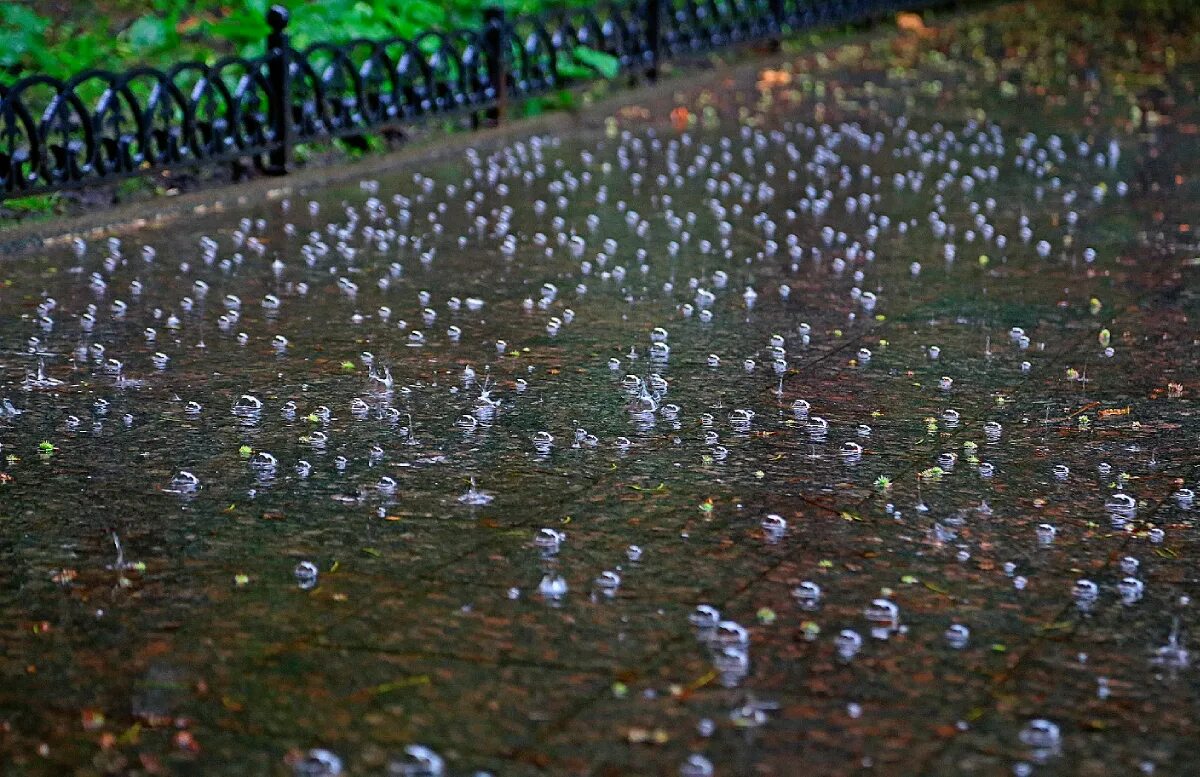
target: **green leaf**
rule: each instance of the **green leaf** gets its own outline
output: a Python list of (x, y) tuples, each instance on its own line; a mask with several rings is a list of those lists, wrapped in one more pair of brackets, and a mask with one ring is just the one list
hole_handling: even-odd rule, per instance
[(33, 10), (20, 4), (6, 4), (0, 7), (0, 22), (4, 27), (26, 32), (27, 33), (40, 35), (46, 32), (50, 25), (50, 21)]
[(620, 62), (616, 57), (609, 54), (582, 46), (576, 46), (572, 53), (576, 60), (607, 79), (613, 79), (620, 73)]
[[(58, 205), (61, 197), (57, 194), (50, 194), (16, 198), (12, 198), (4, 202), (4, 207), (20, 213), (45, 213), (52, 212)], [(0, 36), (0, 46), (4, 38)]]
[(9, 67), (34, 64), (39, 66), (50, 59), (50, 45), (45, 38), (50, 26), (50, 20), (22, 5), (9, 3), (0, 5), (0, 66)]
[(575, 62), (567, 52), (560, 51), (557, 55), (556, 60), (556, 70), (559, 77), (568, 80), (586, 80), (595, 76), (595, 72), (591, 69)]
[(399, 4), (403, 15), (420, 27), (431, 29), (436, 28), (445, 28), (447, 24), (447, 14), (446, 9), (431, 2), (416, 2), (409, 0)]
[(569, 89), (561, 89), (556, 92), (543, 97), (547, 106), (556, 110), (571, 110), (575, 108), (576, 102), (574, 93)]
[(524, 101), (522, 108), (522, 114), (526, 117), (532, 117), (540, 115), (545, 111), (545, 102), (539, 98), (533, 97)]
[(166, 48), (175, 46), (178, 42), (173, 23), (168, 19), (149, 16), (142, 16), (135, 21), (123, 34), (136, 55), (142, 56)]
[(242, 9), (238, 9), (225, 18), (211, 25), (207, 32), (214, 37), (228, 40), (240, 46), (260, 47), (269, 31), (264, 16)]

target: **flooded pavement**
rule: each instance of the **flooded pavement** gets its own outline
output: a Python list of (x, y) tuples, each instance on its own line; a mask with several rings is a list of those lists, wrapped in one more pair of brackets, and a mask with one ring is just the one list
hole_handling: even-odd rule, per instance
[(671, 104), (633, 105), (568, 135), (521, 138), (351, 186), (325, 188), (118, 238), (87, 240), (4, 263), (1, 289), (0, 754), (7, 774), (769, 775), (822, 774), (1188, 774), (1197, 737), (1198, 510), (1197, 315), (1195, 39), (1146, 39), (1039, 5), (1017, 5), (789, 55), (685, 83)]

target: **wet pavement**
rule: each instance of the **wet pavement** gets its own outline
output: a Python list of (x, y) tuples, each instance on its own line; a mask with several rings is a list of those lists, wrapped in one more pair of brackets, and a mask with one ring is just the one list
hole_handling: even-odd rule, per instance
[(0, 758), (6, 774), (776, 775), (1192, 774), (1200, 697), (1195, 661), (1200, 533), (1190, 492), (1197, 489), (1198, 294), (1196, 40), (1141, 35), (1039, 4), (1009, 6), (796, 52), (681, 82), (675, 101), (630, 106), (567, 135), (521, 138), (351, 186), (329, 187), (155, 229), (12, 258), (0, 278), (0, 445)]

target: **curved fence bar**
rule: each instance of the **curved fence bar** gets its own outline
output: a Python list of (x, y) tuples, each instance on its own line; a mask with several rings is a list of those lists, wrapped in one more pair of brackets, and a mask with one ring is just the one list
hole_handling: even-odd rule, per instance
[(914, 4), (897, 0), (618, 0), (584, 8), (570, 8), (508, 19), (500, 9), (486, 10), (480, 28), (425, 32), (412, 40), (400, 38), (316, 44), (298, 51), (287, 41), (287, 10), (277, 5), (268, 12), (269, 35), (261, 58), (226, 57), (212, 63), (184, 62), (165, 70), (140, 66), (121, 73), (90, 69), (65, 81), (35, 74), (0, 87), (0, 199), (87, 185), (175, 166), (243, 165), (249, 159), (267, 173), (286, 173), (293, 144), (325, 139), (357, 137), (433, 118), (469, 116), (474, 124), (501, 120), (507, 99), (536, 96), (589, 80), (623, 75), (631, 80), (655, 80), (662, 61), (749, 43), (777, 40), (784, 34), (817, 26), (864, 20)]

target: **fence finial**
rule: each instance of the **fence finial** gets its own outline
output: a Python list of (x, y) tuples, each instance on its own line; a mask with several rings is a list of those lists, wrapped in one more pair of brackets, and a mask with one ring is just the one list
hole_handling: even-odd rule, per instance
[(287, 26), (290, 19), (290, 14), (287, 8), (279, 4), (275, 4), (270, 7), (267, 13), (266, 20), (273, 33), (278, 34), (282, 33)]
[(269, 115), (275, 147), (269, 154), (269, 162), (264, 171), (270, 174), (281, 175), (287, 172), (292, 139), (291, 48), (285, 31), (290, 17), (288, 9), (281, 5), (271, 5), (267, 13), (266, 21), (271, 30), (267, 37), (266, 43), (268, 62), (268, 76), (270, 84)]

